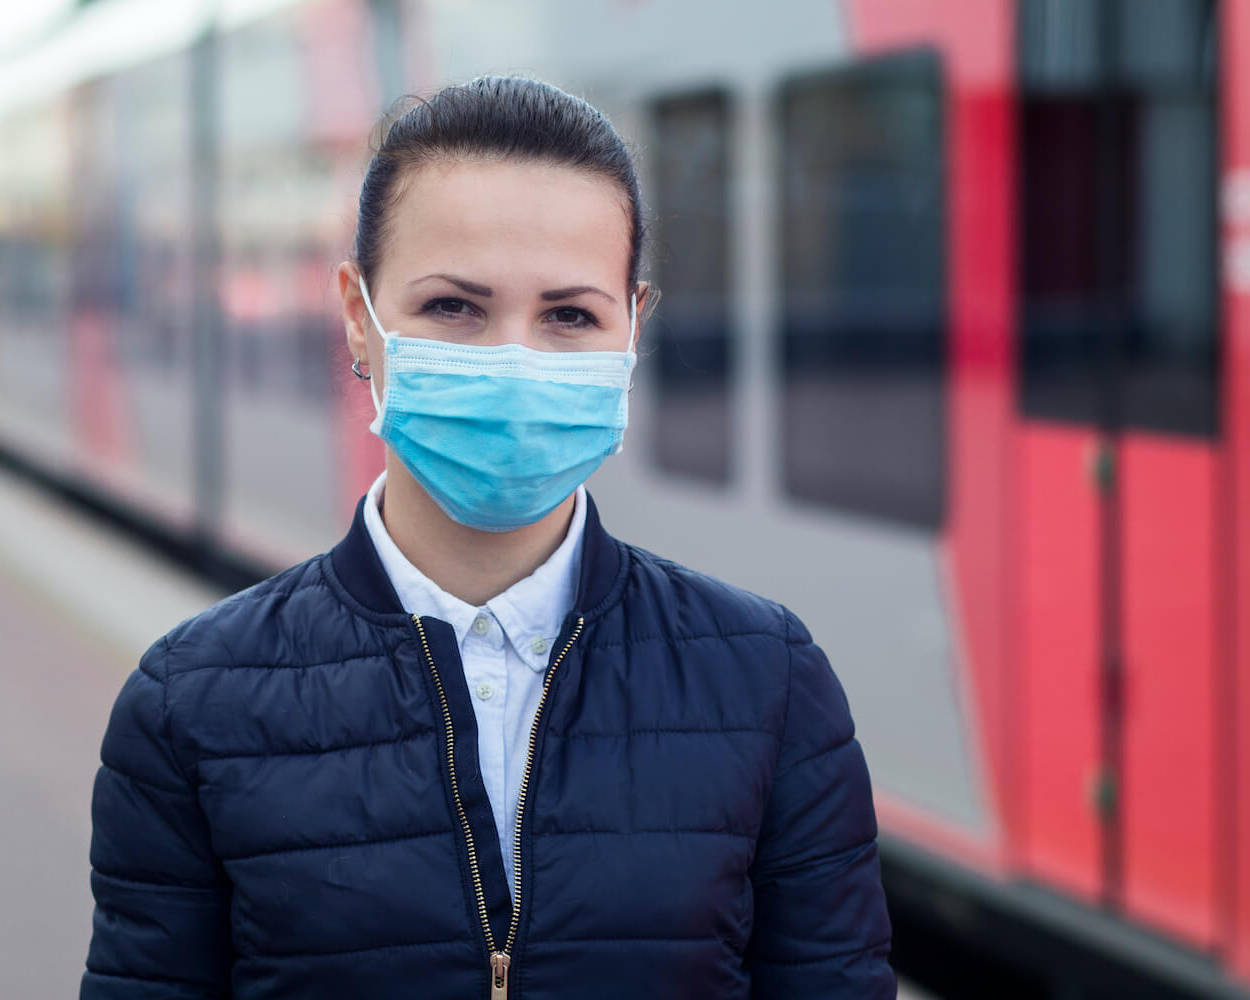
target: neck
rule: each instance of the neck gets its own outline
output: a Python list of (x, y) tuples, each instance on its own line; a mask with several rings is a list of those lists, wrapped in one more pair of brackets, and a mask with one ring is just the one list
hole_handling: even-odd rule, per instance
[(571, 495), (541, 521), (508, 532), (488, 532), (461, 525), (448, 517), (388, 448), (386, 462), (387, 476), (382, 505), (383, 523), (398, 549), (413, 565), (446, 592), (471, 605), (480, 606), (529, 575), (550, 558), (567, 534), (576, 498)]

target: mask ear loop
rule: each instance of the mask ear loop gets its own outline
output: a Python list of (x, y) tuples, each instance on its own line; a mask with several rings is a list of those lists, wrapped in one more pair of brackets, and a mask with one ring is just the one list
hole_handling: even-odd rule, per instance
[(626, 353), (633, 354), (636, 335), (636, 293), (631, 293), (630, 316), (630, 335)]
[[(359, 274), (359, 281), (360, 290), (369, 315), (376, 328), (383, 339), (384, 345), (390, 338), (388, 334), (380, 322), (373, 307), (363, 274)], [(370, 379), (371, 394), (375, 407), (375, 413), (381, 415), (382, 401), (378, 398), (377, 379)]]
[[(627, 392), (632, 392), (633, 370), (636, 364), (635, 344), (636, 338), (636, 293), (631, 293), (630, 312), (630, 334), (626, 352), (629, 368)], [(621, 450), (619, 444), (617, 450)]]
[[(636, 293), (631, 293), (630, 308), (630, 336), (625, 354), (627, 363), (628, 381), (626, 389), (627, 396), (621, 400), (621, 415), (627, 414), (627, 397), (632, 391), (633, 370), (636, 364), (635, 345), (637, 331), (636, 326)], [(624, 424), (623, 422), (620, 438), (611, 454), (616, 454), (622, 452), (624, 440)], [(627, 416), (624, 420), (627, 424)]]

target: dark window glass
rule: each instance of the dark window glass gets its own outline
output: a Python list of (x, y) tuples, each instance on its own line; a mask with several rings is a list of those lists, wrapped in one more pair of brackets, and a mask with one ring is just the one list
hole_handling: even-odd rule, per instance
[(1216, 200), (1215, 9), (1207, 0), (1019, 0), (1020, 191), (1023, 402), (1025, 413), (1044, 418), (1212, 435), (1216, 427)]
[(652, 445), (657, 464), (668, 471), (717, 482), (728, 481), (730, 440), (729, 397), (730, 339), (728, 325), (728, 102), (722, 93), (666, 99), (654, 105), (654, 204), (658, 237), (653, 268), (661, 294), (658, 310), (647, 328), (653, 352), (649, 365), (657, 396), (657, 411)]
[(939, 62), (932, 52), (900, 53), (787, 84), (782, 92), (782, 205), (783, 372), (782, 420), (785, 485), (791, 496), (931, 528), (941, 521), (944, 497), (944, 244), (941, 92)]

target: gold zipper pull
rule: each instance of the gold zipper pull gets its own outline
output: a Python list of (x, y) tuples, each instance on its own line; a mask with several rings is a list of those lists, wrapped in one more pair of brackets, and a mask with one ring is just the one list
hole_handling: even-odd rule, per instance
[(496, 952), (491, 955), (490, 960), (492, 972), (492, 983), (490, 995), (491, 1000), (507, 1000), (508, 990), (507, 981), (508, 971), (510, 964), (510, 956), (505, 952)]

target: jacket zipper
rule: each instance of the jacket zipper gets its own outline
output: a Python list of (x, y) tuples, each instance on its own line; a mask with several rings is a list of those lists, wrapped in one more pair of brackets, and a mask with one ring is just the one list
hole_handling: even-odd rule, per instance
[(437, 691), (443, 716), (447, 759), (454, 803), (465, 839), (476, 905), (488, 952), (491, 977), (490, 1000), (508, 1000), (508, 974), (520, 920), (522, 880), (521, 859), (521, 827), (532, 771), (540, 722), (555, 671), (579, 637), (584, 625), (584, 618), (579, 617), (569, 638), (546, 672), (541, 695), (530, 731), (526, 760), (519, 788), (517, 816), (514, 826), (513, 843), (514, 874), (512, 915), (503, 949), (498, 949), (489, 920), (483, 884), (472, 831), (460, 795), (455, 768), (454, 752), (455, 734), (444, 688), (419, 615), (413, 614), (411, 618), (419, 634), (423, 648)]

